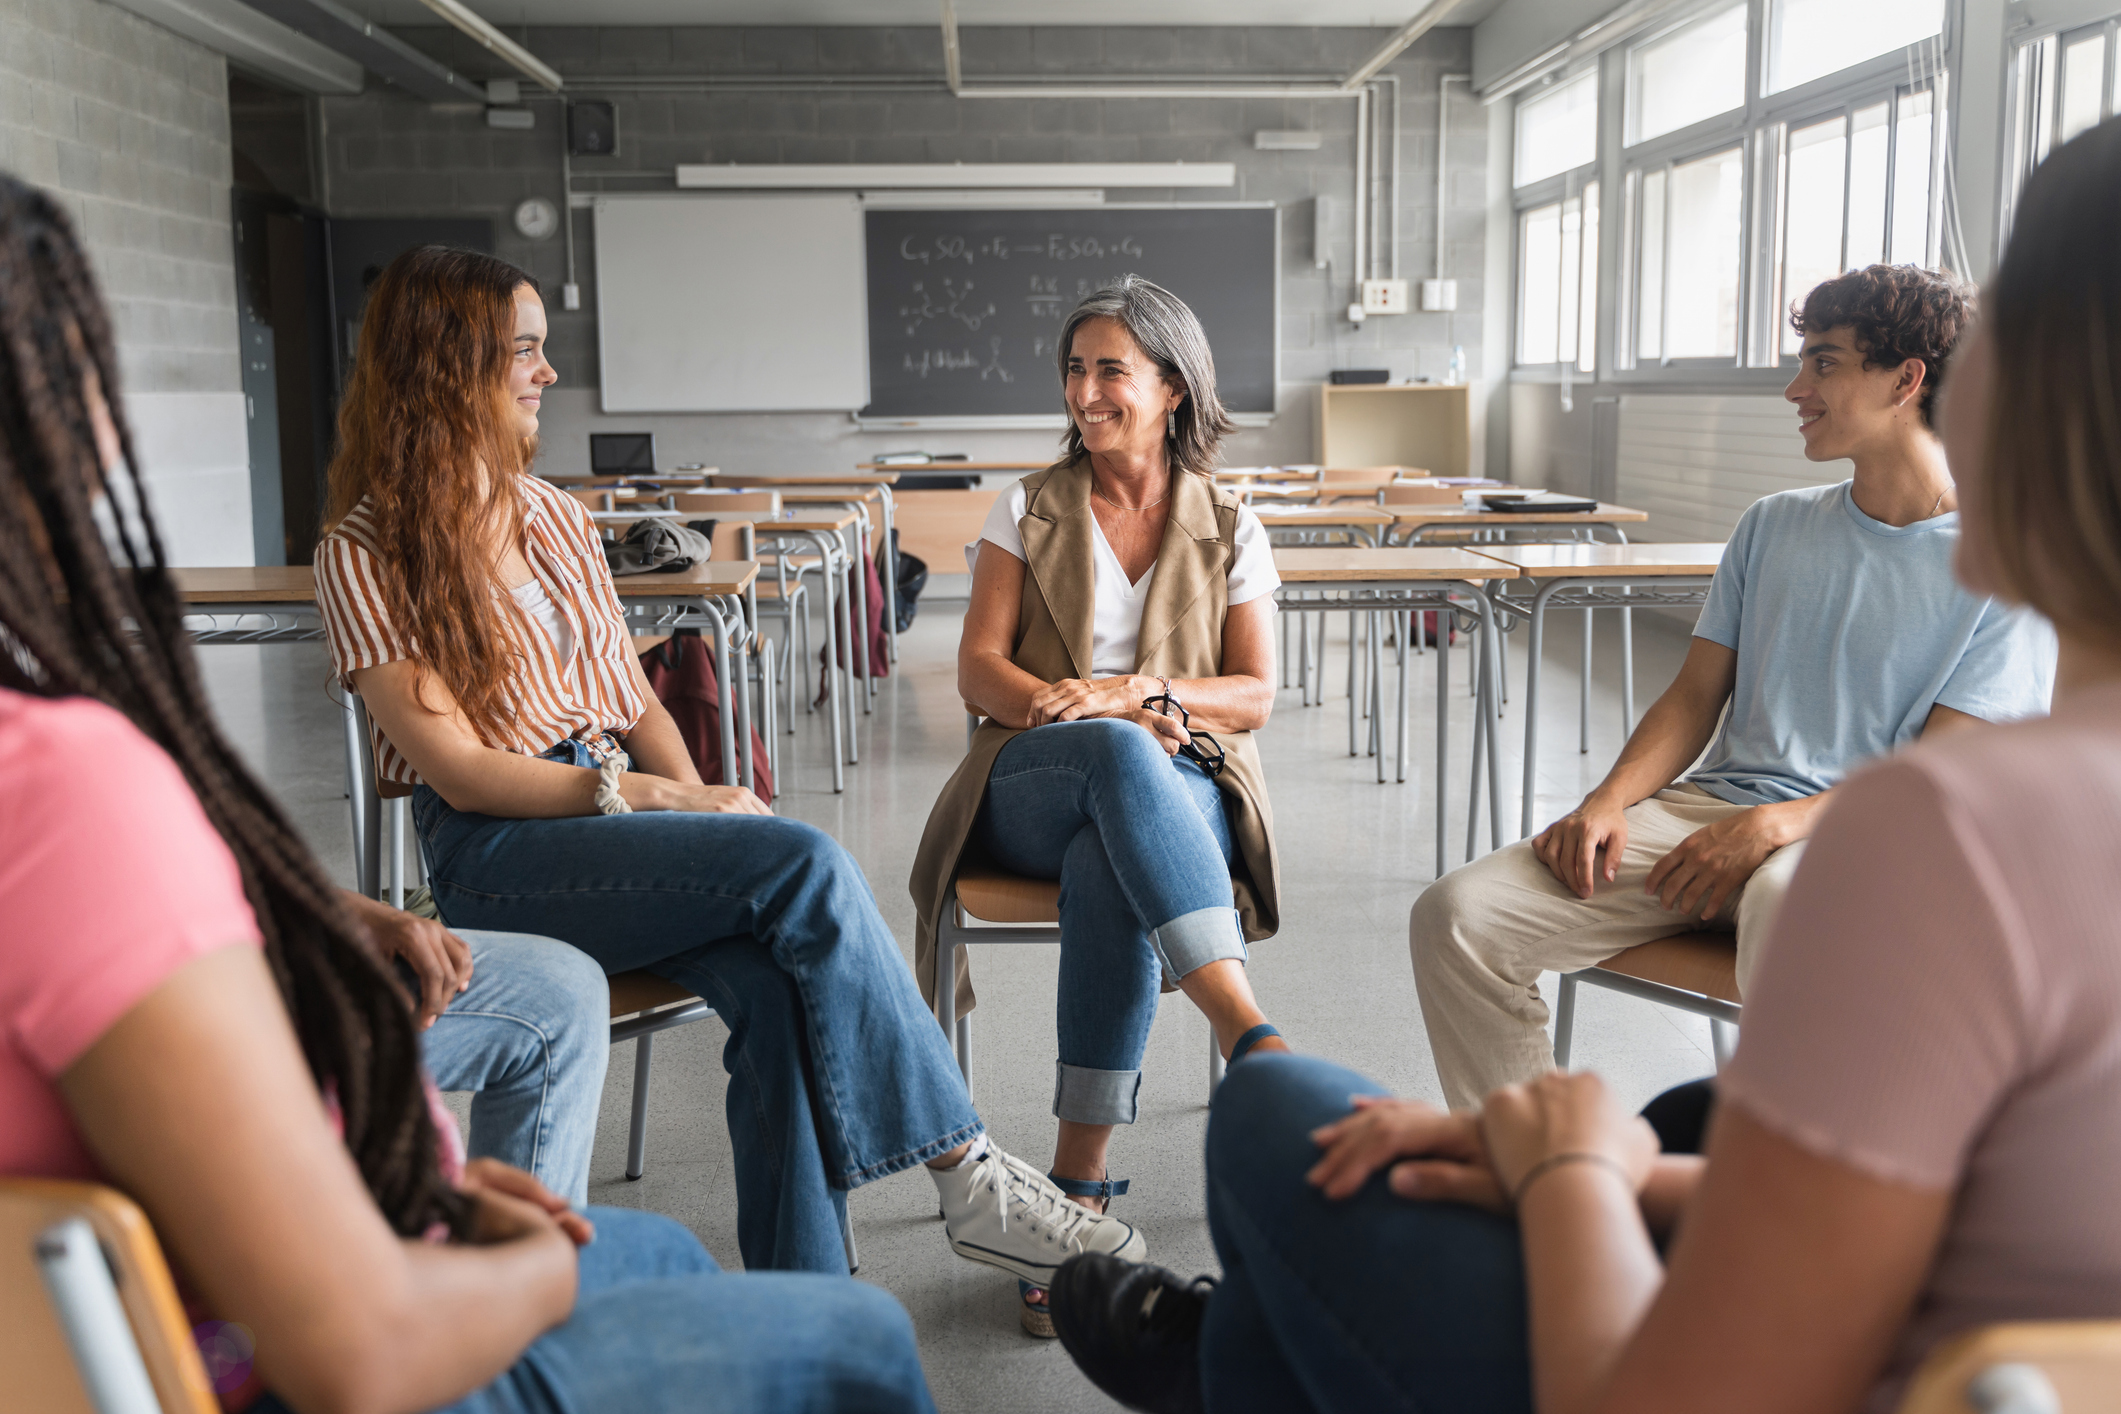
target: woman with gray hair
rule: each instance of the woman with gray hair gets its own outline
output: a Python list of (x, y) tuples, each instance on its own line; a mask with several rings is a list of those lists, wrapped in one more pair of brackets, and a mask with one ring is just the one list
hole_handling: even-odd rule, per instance
[[(1128, 1187), (1105, 1167), (1113, 1126), (1134, 1122), (1144, 1048), (1162, 987), (1183, 990), (1210, 1020), (1224, 1056), (1287, 1049), (1256, 1003), (1245, 974), (1245, 942), (1271, 936), (1278, 924), (1278, 880), (1269, 806), (1252, 732), (1266, 725), (1273, 702), (1272, 593), (1279, 585), (1265, 531), (1254, 513), (1212, 481), (1218, 446), (1232, 425), (1216, 395), (1213, 359), (1198, 320), (1179, 298), (1131, 275), (1085, 299), (1063, 324), (1058, 361), (1069, 425), (1063, 458), (999, 498), (969, 556), (975, 578), (959, 651), (958, 690), (983, 723), (927, 823), (911, 884), (920, 912), (916, 970), (933, 1002), (937, 918), (961, 863), (973, 861), (1061, 884), (1055, 1184), (1096, 1212)], [(1051, 1336), (1042, 1290), (1025, 1284), (1023, 1324), (1034, 1335)], [(958, 962), (957, 1015), (974, 1005), (964, 964)]]

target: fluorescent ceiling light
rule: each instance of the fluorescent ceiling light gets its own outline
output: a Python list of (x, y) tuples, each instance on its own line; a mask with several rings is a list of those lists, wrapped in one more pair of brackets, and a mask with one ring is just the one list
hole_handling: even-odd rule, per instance
[(968, 208), (1041, 208), (1103, 205), (1105, 196), (1102, 189), (1056, 189), (1029, 190), (963, 190), (897, 190), (861, 193), (864, 206), (881, 209)]
[(1280, 151), (1316, 151), (1322, 146), (1322, 134), (1314, 131), (1279, 130), (1261, 130), (1254, 133), (1255, 150)]
[(1114, 187), (1159, 188), (1234, 187), (1234, 163), (1162, 163), (702, 164), (682, 164), (676, 167), (676, 185), (681, 188), (728, 189), (860, 189), (1110, 188)]
[(556, 71), (479, 16), (458, 0), (421, 0), (424, 5), (486, 49), (547, 89), (556, 92), (563, 88), (563, 80)]
[(227, 57), (236, 65), (311, 93), (350, 95), (360, 93), (365, 80), (361, 64), (236, 0), (117, 0), (124, 8)]

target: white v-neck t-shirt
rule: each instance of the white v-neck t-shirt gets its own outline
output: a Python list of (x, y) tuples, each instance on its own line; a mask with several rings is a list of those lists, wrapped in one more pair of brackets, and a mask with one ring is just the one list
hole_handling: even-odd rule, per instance
[[(1154, 562), (1138, 582), (1130, 581), (1093, 514), (1092, 533), (1094, 579), (1091, 672), (1094, 677), (1123, 676), (1136, 670), (1141, 614), (1156, 571)], [(1282, 584), (1274, 567), (1268, 533), (1250, 506), (1240, 506), (1234, 538), (1236, 554), (1227, 577), (1227, 603), (1232, 606), (1270, 595)], [(1028, 559), (1018, 530), (1029, 500), (1020, 480), (1005, 494), (997, 497), (977, 541), (965, 547), (968, 570), (974, 567), (981, 543), (991, 543), (1020, 560)]]

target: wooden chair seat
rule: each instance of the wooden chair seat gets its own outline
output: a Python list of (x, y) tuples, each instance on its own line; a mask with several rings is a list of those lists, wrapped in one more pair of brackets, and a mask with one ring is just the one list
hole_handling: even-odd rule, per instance
[(1597, 964), (1598, 968), (1736, 1004), (1740, 1003), (1736, 974), (1736, 936), (1728, 932), (1702, 931), (1665, 937), (1627, 950)]
[(960, 868), (956, 882), (957, 897), (970, 917), (986, 922), (1018, 924), (1058, 924), (1059, 882), (1012, 876), (984, 866), (966, 865)]
[(608, 978), (611, 1004), (610, 1015), (614, 1018), (634, 1015), (664, 1007), (697, 1000), (695, 994), (678, 984), (646, 970), (636, 970), (612, 975)]

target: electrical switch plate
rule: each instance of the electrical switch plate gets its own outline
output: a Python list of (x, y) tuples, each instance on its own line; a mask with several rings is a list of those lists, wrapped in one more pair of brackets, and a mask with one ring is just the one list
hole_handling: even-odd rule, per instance
[(1457, 307), (1457, 281), (1453, 279), (1426, 279), (1421, 282), (1421, 307), (1427, 311), (1454, 311)]
[(1361, 304), (1366, 314), (1403, 314), (1409, 311), (1409, 281), (1397, 279), (1374, 279), (1362, 281)]

